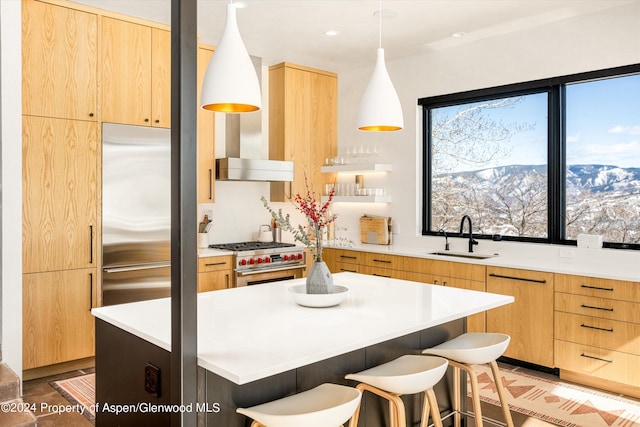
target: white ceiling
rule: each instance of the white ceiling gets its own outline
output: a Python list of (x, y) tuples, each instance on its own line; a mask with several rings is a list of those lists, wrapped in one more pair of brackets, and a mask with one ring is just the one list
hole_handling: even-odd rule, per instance
[[(348, 69), (373, 66), (378, 40), (378, 17), (373, 15), (379, 8), (378, 0), (244, 0), (248, 7), (238, 10), (238, 24), (249, 53), (262, 58), (265, 65), (286, 61), (338, 72)], [(562, 20), (640, 1), (636, 0), (386, 0), (381, 3), (384, 10), (398, 11), (397, 17), (382, 19), (382, 43), (387, 61), (414, 55), (427, 51), (447, 48)], [(73, 0), (77, 2), (170, 25), (170, 0)], [(216, 45), (224, 26), (227, 0), (198, 0), (198, 30), (202, 42)], [(337, 30), (339, 34), (333, 37), (323, 35), (326, 30)], [(451, 33), (464, 32), (465, 37), (453, 38)]]

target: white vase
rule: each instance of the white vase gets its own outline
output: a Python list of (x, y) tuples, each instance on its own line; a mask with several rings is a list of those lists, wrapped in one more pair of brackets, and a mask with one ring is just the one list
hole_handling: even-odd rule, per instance
[(333, 293), (333, 279), (332, 275), (324, 261), (315, 261), (310, 268), (306, 281), (306, 290), (307, 294), (329, 294)]

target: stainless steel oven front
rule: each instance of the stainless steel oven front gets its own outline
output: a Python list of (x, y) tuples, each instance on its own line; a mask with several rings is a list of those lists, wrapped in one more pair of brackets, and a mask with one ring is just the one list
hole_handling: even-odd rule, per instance
[(236, 281), (236, 287), (247, 286), (267, 283), (291, 279), (302, 278), (306, 269), (305, 265), (296, 264), (298, 265), (283, 266), (275, 268), (261, 269), (236, 269), (235, 279)]

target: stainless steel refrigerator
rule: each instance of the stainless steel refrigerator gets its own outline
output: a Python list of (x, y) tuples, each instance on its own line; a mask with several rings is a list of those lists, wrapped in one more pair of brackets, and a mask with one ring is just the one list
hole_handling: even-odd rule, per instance
[(170, 159), (171, 153), (170, 130), (157, 128), (111, 124), (105, 123), (102, 130), (102, 252), (103, 260), (102, 289), (103, 305), (111, 305), (170, 296), (170, 251), (171, 219), (170, 193), (171, 173)]

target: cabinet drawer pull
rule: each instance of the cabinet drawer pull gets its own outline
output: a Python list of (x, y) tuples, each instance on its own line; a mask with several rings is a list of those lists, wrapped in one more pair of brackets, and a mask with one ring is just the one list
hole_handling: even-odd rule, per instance
[(500, 278), (512, 280), (526, 281), (529, 282), (545, 284), (546, 280), (545, 279), (539, 280), (541, 279), (536, 279), (524, 278), (511, 276), (501, 275), (492, 273), (488, 275), (491, 277)]
[(210, 266), (225, 265), (228, 263), (224, 262), (217, 262), (215, 263), (205, 263), (205, 266)]
[(393, 262), (388, 260), (373, 259), (374, 262), (385, 263), (390, 264)]
[(355, 260), (356, 258), (357, 257), (353, 256), (340, 255), (340, 258), (347, 259), (351, 259)]
[(378, 274), (374, 273), (375, 274), (371, 274), (374, 276), (388, 278), (392, 277), (391, 276)]
[(583, 304), (581, 306), (582, 308), (593, 309), (597, 310), (608, 311), (612, 312), (615, 310), (612, 308), (607, 308), (592, 306), (591, 306)]
[(90, 290), (89, 307), (89, 311), (91, 312), (93, 300), (93, 273), (89, 273), (89, 286)]
[(357, 273), (357, 271), (353, 270), (346, 269), (344, 268), (340, 268), (340, 271), (348, 272)]
[(208, 199), (211, 200), (213, 199), (213, 170), (211, 169), (209, 169), (209, 195)]
[(582, 284), (584, 285), (581, 285), (581, 288), (592, 289), (596, 290), (609, 291), (614, 291), (614, 288), (608, 288), (598, 287), (586, 285)]
[(583, 353), (579, 356), (592, 359), (602, 361), (608, 363), (613, 363), (613, 360), (610, 360), (593, 356), (591, 356)]
[(609, 328), (602, 328), (588, 325), (582, 324), (581, 323), (581, 327), (591, 329), (608, 332), (612, 332), (614, 331), (613, 328), (607, 329)]
[(90, 236), (90, 250), (89, 263), (92, 264), (93, 264), (93, 225), (91, 225), (89, 226)]

